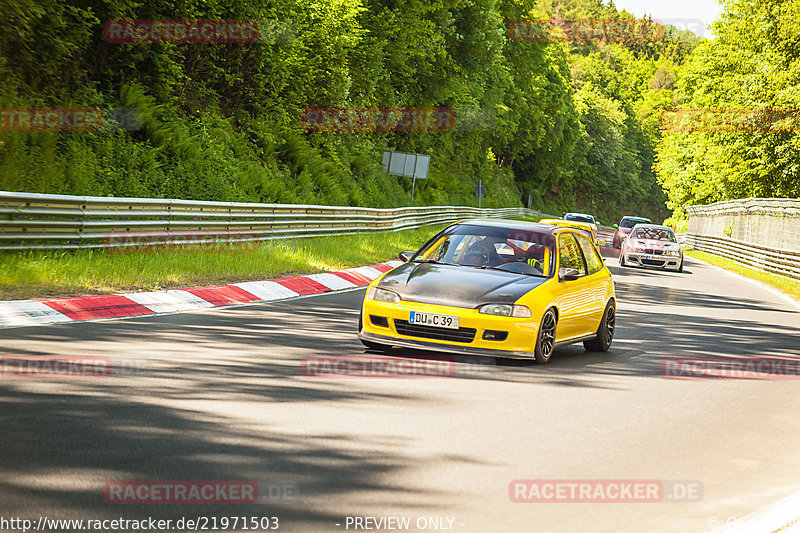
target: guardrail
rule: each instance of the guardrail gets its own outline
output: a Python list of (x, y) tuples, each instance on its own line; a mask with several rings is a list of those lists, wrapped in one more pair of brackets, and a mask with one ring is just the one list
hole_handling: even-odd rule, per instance
[(525, 208), (482, 209), (469, 207), (445, 206), (380, 209), (352, 207), (222, 202), (135, 198), (115, 198), (6, 192), (0, 191), (0, 250), (103, 248), (183, 243), (199, 244), (224, 242), (229, 243), (318, 236), (341, 235), (370, 231), (396, 231), (476, 217), (498, 218), (541, 214)]
[(689, 215), (688, 233), (710, 236), (719, 236), (778, 249), (800, 250), (800, 199), (782, 198), (748, 198), (718, 202), (706, 205), (689, 206), (685, 209)]
[(726, 237), (702, 235), (693, 233), (679, 234), (679, 240), (690, 247), (727, 258), (759, 270), (790, 277), (800, 280), (800, 251), (787, 250), (768, 247)]

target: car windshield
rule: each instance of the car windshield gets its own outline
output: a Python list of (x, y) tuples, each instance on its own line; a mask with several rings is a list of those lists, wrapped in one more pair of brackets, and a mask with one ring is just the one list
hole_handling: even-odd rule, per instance
[(624, 218), (620, 223), (620, 227), (625, 228), (631, 228), (637, 224), (645, 223), (649, 223), (650, 221), (646, 219), (628, 218)]
[(426, 246), (415, 256), (414, 261), (429, 262), (470, 267), (498, 269), (516, 273), (545, 277), (551, 277), (554, 270), (555, 252), (555, 238), (547, 231), (527, 230), (469, 225), (459, 225)]
[(593, 217), (586, 215), (568, 214), (564, 216), (564, 220), (582, 222), (590, 224), (594, 224), (595, 222)]
[(655, 240), (673, 242), (673, 243), (677, 242), (676, 238), (672, 230), (664, 228), (641, 227), (635, 229), (632, 233), (631, 237), (635, 239), (640, 239)]

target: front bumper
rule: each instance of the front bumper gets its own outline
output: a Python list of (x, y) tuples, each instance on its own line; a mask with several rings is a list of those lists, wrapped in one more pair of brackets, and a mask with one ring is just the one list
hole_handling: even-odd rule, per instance
[(363, 332), (358, 333), (358, 338), (364, 340), (390, 346), (440, 352), (453, 353), (461, 355), (465, 355), (506, 358), (519, 359), (529, 359), (534, 358), (534, 352), (509, 351), (497, 349), (480, 348), (462, 345), (437, 343), (428, 341), (414, 340)]
[(682, 258), (678, 256), (657, 255), (634, 252), (623, 252), (623, 256), (627, 264), (631, 266), (641, 266), (647, 268), (651, 268), (669, 270), (678, 270), (682, 262)]
[[(489, 315), (479, 313), (477, 309), (472, 309), (412, 302), (388, 303), (365, 299), (362, 311), (362, 330), (359, 335), (360, 339), (387, 345), (474, 355), (516, 358), (529, 358), (533, 355), (540, 317), (521, 318)], [(411, 311), (459, 316), (459, 330), (419, 328), (409, 328), (407, 321)], [(457, 337), (449, 333), (459, 331), (458, 336), (465, 340), (453, 340)], [(445, 338), (435, 338), (439, 332), (446, 333)], [(402, 330), (407, 334), (401, 334), (398, 330), (398, 322)], [(380, 319), (377, 326), (375, 317)]]

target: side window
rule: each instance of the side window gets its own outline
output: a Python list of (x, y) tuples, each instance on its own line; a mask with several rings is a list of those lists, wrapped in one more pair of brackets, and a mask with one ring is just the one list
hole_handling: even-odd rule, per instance
[(587, 273), (583, 257), (578, 245), (574, 238), (573, 234), (563, 234), (558, 237), (559, 247), (559, 273), (563, 273), (564, 269), (577, 269), (581, 276), (585, 276)]
[(587, 237), (583, 235), (576, 235), (577, 239), (587, 263), (589, 275), (596, 273), (603, 268), (604, 264), (602, 259)]

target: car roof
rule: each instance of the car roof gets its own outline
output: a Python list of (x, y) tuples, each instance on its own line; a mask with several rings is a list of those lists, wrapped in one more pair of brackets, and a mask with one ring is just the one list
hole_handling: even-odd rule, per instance
[(494, 227), (521, 230), (531, 230), (538, 231), (542, 233), (556, 234), (562, 231), (566, 231), (575, 228), (571, 228), (560, 226), (555, 226), (524, 221), (503, 219), (467, 219), (456, 222), (457, 224), (481, 226)]
[(651, 220), (645, 217), (633, 216), (623, 216), (621, 220), (629, 219), (630, 220)]
[(673, 231), (671, 227), (661, 225), (651, 224), (637, 224), (633, 227), (638, 228), (649, 228), (661, 230), (666, 230)]
[(592, 218), (596, 218), (593, 215), (584, 213), (572, 212), (568, 212), (570, 213), (565, 213), (564, 217), (565, 216), (580, 216)]
[(543, 219), (539, 222), (542, 224), (551, 225), (559, 225), (563, 227), (570, 227), (580, 229), (592, 229), (592, 225), (587, 222), (576, 221), (560, 219)]

